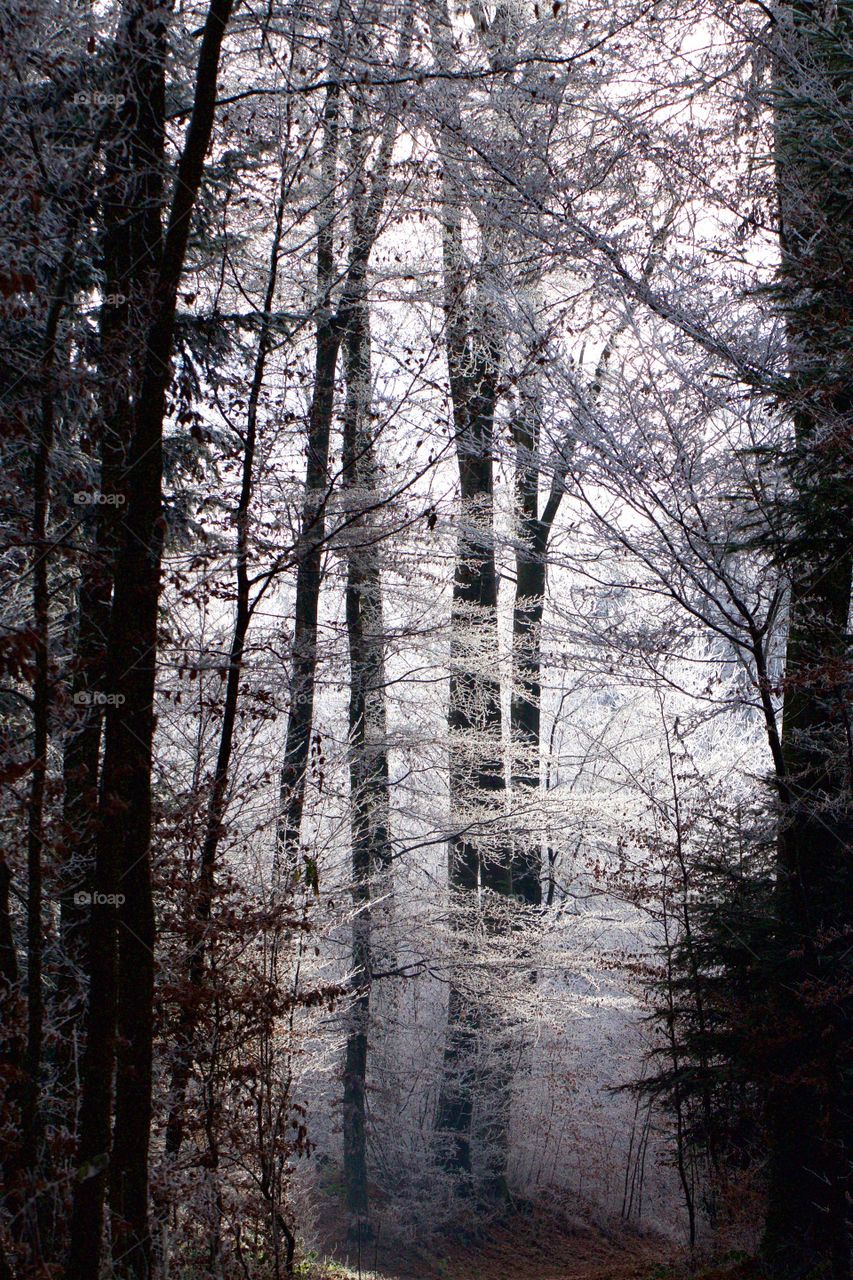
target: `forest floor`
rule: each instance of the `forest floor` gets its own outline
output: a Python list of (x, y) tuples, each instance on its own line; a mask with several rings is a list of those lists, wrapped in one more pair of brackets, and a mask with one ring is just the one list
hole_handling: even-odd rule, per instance
[(352, 1248), (334, 1250), (326, 1261), (307, 1266), (304, 1274), (312, 1280), (689, 1280), (758, 1280), (752, 1265), (743, 1263), (692, 1269), (671, 1243), (651, 1233), (575, 1222), (569, 1224), (551, 1215), (516, 1216), (500, 1225), (492, 1224), (481, 1239), (442, 1239), (426, 1247), (392, 1245), (364, 1248), (360, 1264)]

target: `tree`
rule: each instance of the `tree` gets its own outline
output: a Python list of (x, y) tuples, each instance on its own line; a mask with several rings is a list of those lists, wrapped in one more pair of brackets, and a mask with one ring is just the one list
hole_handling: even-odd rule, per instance
[(785, 6), (778, 14), (774, 35), (775, 162), (780, 214), (780, 300), (787, 322), (789, 366), (783, 396), (794, 425), (794, 440), (786, 461), (791, 487), (785, 566), (790, 586), (779, 787), (781, 803), (777, 879), (779, 968), (772, 989), (779, 1029), (778, 1056), (769, 1079), (770, 1174), (766, 1248), (773, 1275), (783, 1278), (828, 1274), (840, 1278), (850, 1270), (850, 1242), (846, 1207), (851, 1165), (849, 1053), (850, 979), (848, 937), (853, 904), (850, 853), (849, 620), (853, 563), (848, 538), (841, 532), (850, 522), (850, 459), (847, 439), (853, 406), (849, 389), (849, 352), (841, 336), (850, 329), (849, 278), (851, 227), (847, 208), (844, 139), (850, 132), (849, 86), (851, 15), (846, 5), (830, 15), (814, 4)]
[[(381, 502), (372, 403), (370, 311), (366, 260), (377, 234), (377, 216), (385, 197), (392, 150), (398, 126), (387, 100), (373, 174), (366, 173), (370, 148), (369, 99), (355, 90), (351, 116), (352, 188), (350, 216), (351, 261), (359, 263), (353, 279), (344, 344), (346, 387), (342, 449), (342, 472), (347, 570), (345, 607), (350, 668), (349, 720), (353, 895), (352, 953), (354, 1000), (345, 1053), (343, 1112), (344, 1138), (344, 1172), (351, 1233), (360, 1241), (371, 1234), (368, 1187), (366, 1098), (371, 996), (375, 958), (373, 895), (386, 898), (382, 911), (387, 926), (392, 864), (380, 538), (376, 507)], [(414, 8), (406, 7), (395, 64), (401, 70), (409, 64)], [(362, 59), (371, 57), (370, 28), (363, 27), (357, 34)]]
[[(151, 1267), (148, 1222), (148, 1157), (152, 1084), (154, 924), (150, 865), (153, 704), (162, 539), (162, 434), (173, 341), (177, 295), (214, 116), (221, 45), (231, 11), (231, 0), (213, 0), (206, 16), (198, 63), (192, 116), (175, 174), (175, 188), (156, 273), (135, 338), (142, 372), (133, 412), (126, 484), (128, 501), (122, 541), (116, 560), (116, 582), (106, 659), (107, 683), (114, 699), (106, 718), (95, 880), (99, 901), (93, 901), (88, 1024), (75, 1189), (67, 1274), (75, 1280), (97, 1275), (100, 1258), (116, 1030), (123, 1040), (116, 1064), (115, 1120), (109, 1164), (114, 1260), (124, 1273), (145, 1276)], [(142, 167), (156, 165), (163, 131), (162, 65), (165, 15), (158, 6), (131, 6), (121, 46), (131, 82), (143, 96), (131, 101), (131, 155)], [(116, 842), (116, 821), (123, 823), (124, 839)]]

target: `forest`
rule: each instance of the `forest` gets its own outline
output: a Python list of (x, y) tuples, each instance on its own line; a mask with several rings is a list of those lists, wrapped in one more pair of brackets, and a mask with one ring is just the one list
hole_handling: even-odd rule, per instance
[(0, 1280), (849, 1280), (853, 1157), (853, 536), (853, 0), (4, 0), (0, 15), (0, 1040)]

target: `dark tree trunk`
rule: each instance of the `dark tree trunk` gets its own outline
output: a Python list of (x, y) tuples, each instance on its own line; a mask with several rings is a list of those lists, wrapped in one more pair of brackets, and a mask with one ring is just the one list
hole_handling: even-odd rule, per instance
[[(83, 559), (78, 595), (76, 648), (72, 665), (71, 698), (75, 720), (64, 744), (63, 763), (63, 865), (60, 927), (63, 963), (60, 984), (59, 1090), (73, 1129), (85, 1013), (89, 909), (84, 899), (94, 891), (97, 829), (98, 782), (105, 690), (106, 656), (116, 556), (121, 536), (123, 506), (126, 502), (125, 470), (130, 442), (132, 402), (138, 372), (132, 358), (132, 331), (141, 324), (150, 298), (159, 257), (161, 203), (152, 189), (151, 157), (126, 164), (126, 148), (136, 146), (131, 139), (131, 106), (119, 113), (114, 131), (105, 144), (105, 170), (102, 189), (104, 299), (99, 315), (101, 398), (98, 427), (100, 460), (100, 502), (96, 509), (92, 544)], [(128, 64), (134, 30), (129, 20), (119, 36), (117, 86), (131, 99), (137, 72)]]
[[(7, 1168), (11, 1176), (9, 1194), (18, 1200), (15, 1230), (26, 1242), (31, 1264), (38, 1267), (48, 1244), (44, 1197), (38, 1193), (42, 1128), (40, 1097), (44, 1043), (44, 986), (43, 961), (45, 930), (43, 877), (44, 873), (45, 812), (51, 695), (50, 674), (50, 549), (47, 535), (50, 500), (50, 474), (55, 422), (55, 393), (54, 372), (58, 331), (69, 283), (77, 225), (75, 220), (68, 229), (62, 261), (56, 277), (54, 297), (47, 313), (40, 370), (42, 391), (39, 407), (33, 474), (32, 542), (33, 546), (32, 591), (34, 652), (32, 761), (27, 809), (27, 916), (26, 1045), (21, 1071), (11, 1090), (13, 1105), (19, 1102), (20, 1144)], [(12, 937), (9, 961), (15, 966)], [(8, 870), (4, 890), (8, 894)]]
[[(467, 794), (493, 794), (499, 801), (505, 787), (501, 743), (500, 679), (495, 673), (497, 661), (497, 586), (493, 524), (493, 435), (500, 361), (499, 347), (485, 296), (470, 297), (470, 268), (463, 248), (462, 213), (465, 199), (460, 170), (466, 158), (453, 139), (459, 124), (457, 107), (451, 104), (449, 126), (441, 135), (443, 161), (442, 230), (445, 343), (459, 479), (461, 508), (453, 589), (453, 629), (449, 721), (451, 736), (450, 790), (452, 807)], [(509, 888), (509, 872), (502, 840), (493, 856), (488, 856), (484, 841), (461, 834), (450, 850), (450, 881), (462, 888), (487, 887), (503, 893)], [(441, 4), (432, 16), (433, 38), (441, 65), (448, 65), (448, 49), (452, 39), (447, 5)], [(477, 270), (482, 277), (489, 274), (485, 256)], [(471, 752), (464, 749), (478, 735), (480, 739)]]
[[(540, 785), (542, 629), (548, 574), (549, 540), (562, 502), (573, 445), (571, 429), (566, 428), (555, 450), (547, 498), (540, 514), (541, 434), (539, 394), (536, 386), (523, 386), (530, 378), (521, 377), (522, 397), (510, 424), (515, 451), (515, 491), (517, 518), (516, 555), (516, 586), (513, 616), (513, 641), (514, 675), (511, 708), (512, 769), (511, 773), (513, 824), (520, 836), (516, 839), (511, 864), (513, 893), (531, 906), (542, 904), (542, 876), (541, 837), (536, 827), (527, 827), (527, 814), (538, 824), (536, 809)], [(623, 324), (609, 337), (599, 359), (583, 410), (588, 413), (600, 396), (606, 372)], [(547, 904), (552, 905), (555, 888), (553, 873), (553, 851), (549, 849)], [(539, 356), (546, 343), (540, 337), (531, 350), (528, 365)], [(644, 275), (650, 275), (655, 261), (651, 251), (644, 267)]]
[[(133, 194), (141, 226), (131, 228), (131, 272), (137, 275), (130, 288), (127, 341), (130, 367), (139, 367), (142, 377), (133, 388), (132, 425), (126, 482), (127, 512), (115, 564), (115, 583), (105, 675), (108, 694), (124, 699), (120, 706), (108, 708), (105, 723), (103, 794), (98, 840), (112, 839), (108, 827), (123, 824), (122, 837), (116, 841), (118, 912), (116, 1011), (115, 1100), (109, 1182), (114, 1267), (118, 1274), (147, 1276), (151, 1268), (148, 1228), (148, 1145), (150, 1132), (155, 930), (149, 851), (151, 832), (151, 768), (154, 721), (153, 709), (162, 544), (162, 401), (149, 364), (162, 306), (161, 284), (166, 31), (167, 11), (163, 0), (140, 0), (130, 12), (128, 37), (130, 98), (133, 114), (131, 169), (136, 186)], [(171, 336), (157, 375), (165, 390), (170, 372)]]
[(542, 899), (541, 837), (538, 830), (537, 805), (540, 784), (542, 624), (547, 577), (548, 537), (562, 497), (562, 485), (552, 487), (543, 515), (539, 515), (540, 431), (538, 405), (529, 397), (522, 402), (512, 424), (515, 453), (515, 484), (518, 527), (516, 545), (516, 588), (513, 615), (513, 642), (514, 674), (511, 714), (513, 827), (515, 835), (512, 864), (512, 891), (528, 904), (538, 905)]
[[(127, 480), (128, 510), (116, 567), (116, 587), (108, 648), (106, 687), (114, 698), (106, 717), (102, 794), (97, 844), (96, 885), (108, 900), (92, 903), (91, 980), (79, 1146), (67, 1275), (70, 1280), (96, 1280), (100, 1263), (106, 1166), (109, 1161), (114, 1259), (119, 1273), (143, 1277), (150, 1272), (150, 1240), (148, 1228), (148, 1154), (151, 1108), (154, 953), (154, 923), (150, 860), (153, 706), (163, 525), (161, 512), (162, 430), (171, 365), (177, 295), (191, 223), (213, 125), (221, 45), (233, 0), (212, 0), (206, 16), (199, 56), (192, 115), (176, 173), (174, 194), (147, 331), (139, 333), (141, 373)], [(134, 5), (139, 44), (129, 48), (129, 66), (135, 66), (134, 53), (153, 70), (156, 85), (161, 84), (158, 62), (163, 32)], [(112, 1157), (108, 1146), (117, 1017), (121, 1041), (116, 1067), (116, 1102)], [(143, 136), (142, 155), (149, 164), (158, 157), (156, 135)], [(154, 94), (148, 129), (162, 124), (163, 101)], [(119, 920), (109, 896), (122, 895)], [(117, 922), (121, 924), (121, 944), (118, 948)]]
[[(493, 672), (497, 665), (497, 583), (491, 522), (492, 500), (492, 439), (497, 377), (497, 353), (485, 339), (464, 330), (466, 320), (457, 313), (448, 324), (448, 356), (456, 435), (463, 528), (459, 533), (453, 591), (449, 723), (450, 735), (450, 810), (460, 816), (467, 805), (492, 801), (487, 827), (471, 828), (452, 840), (449, 852), (449, 880), (452, 887), (477, 893), (483, 889), (502, 894), (511, 892), (511, 868), (500, 826), (504, 790), (499, 677), (485, 673), (484, 658)], [(465, 1188), (471, 1178), (471, 1127), (474, 1111), (475, 1054), (482, 1022), (481, 1009), (453, 981), (449, 995), (447, 1036), (436, 1126), (446, 1143), (443, 1162)]]
[[(381, 895), (390, 893), (390, 827), (381, 574), (377, 536), (369, 517), (358, 512), (376, 503), (376, 464), (370, 417), (371, 395), (370, 328), (366, 298), (352, 307), (345, 346), (347, 396), (344, 420), (343, 464), (347, 557), (346, 615), (351, 674), (349, 716), (353, 894), (354, 916), (352, 938), (354, 999), (346, 1048), (343, 1107), (345, 1184), (351, 1227), (363, 1239), (370, 1235), (366, 1143), (366, 1084), (374, 943), (370, 900), (375, 887)], [(381, 910), (388, 915), (387, 901)]]
[[(107, 142), (103, 188), (105, 299), (101, 314), (102, 407), (100, 428), (102, 494), (117, 501), (99, 508), (95, 549), (81, 585), (78, 640), (73, 692), (86, 694), (80, 723), (65, 747), (65, 835), (71, 855), (62, 909), (68, 1006), (61, 1071), (73, 1089), (74, 1040), (80, 1040), (85, 998), (74, 969), (85, 960), (90, 975), (78, 1156), (90, 1175), (75, 1186), (69, 1265), (72, 1274), (91, 1275), (97, 1270), (108, 1155), (115, 1047), (117, 936), (116, 894), (128, 892), (118, 884), (122, 868), (121, 835), (129, 818), (144, 843), (151, 803), (136, 815), (133, 776), (141, 743), (132, 736), (145, 726), (132, 701), (141, 691), (124, 689), (121, 676), (141, 650), (134, 646), (135, 601), (125, 605), (123, 617), (112, 621), (110, 602), (131, 502), (139, 509), (139, 486), (152, 480), (144, 468), (137, 477), (126, 470), (134, 430), (133, 413), (139, 398), (143, 343), (152, 322), (153, 297), (161, 253), (165, 14), (155, 0), (127, 4), (118, 37), (116, 89), (124, 98), (114, 134)], [(111, 710), (97, 822), (93, 820), (103, 716), (97, 698), (126, 700)], [(139, 975), (143, 1001), (146, 992), (148, 963), (144, 962)], [(132, 585), (142, 598), (150, 586), (144, 577)], [(143, 925), (142, 938), (147, 944), (153, 927)]]
[[(451, 731), (451, 804), (464, 805), (465, 797), (491, 795), (498, 813), (505, 787), (500, 741), (501, 728), (500, 679), (494, 672), (497, 665), (497, 583), (492, 526), (492, 440), (498, 371), (497, 352), (487, 344), (478, 352), (469, 338), (450, 355), (457, 369), (451, 376), (463, 527), (458, 537), (453, 592), (453, 610), (456, 638), (451, 677), (449, 723)], [(504, 841), (464, 834), (456, 840), (452, 854), (452, 881), (463, 889), (487, 888), (500, 893), (510, 892), (511, 879)], [(478, 658), (489, 663), (489, 673), (477, 669)], [(472, 763), (470, 747), (478, 759)]]
[(786, 666), (782, 743), (785, 766), (785, 791), (779, 839), (777, 904), (782, 958), (774, 978), (773, 999), (779, 1039), (770, 1068), (769, 1094), (770, 1172), (765, 1248), (774, 1278), (790, 1280), (829, 1275), (838, 1280), (850, 1274), (849, 1208), (851, 1152), (851, 1102), (849, 1078), (850, 996), (843, 991), (853, 900), (851, 881), (853, 822), (850, 800), (849, 715), (846, 700), (850, 655), (846, 636), (851, 599), (851, 553), (833, 536), (821, 538), (826, 552), (793, 570)]
[[(96, 700), (106, 693), (103, 686), (105, 649), (104, 637), (108, 634), (112, 576), (106, 567), (94, 564), (86, 569), (78, 590), (77, 631), (71, 688), (74, 723), (66, 738), (63, 753), (63, 858), (60, 926), (62, 969), (59, 979), (58, 1098), (70, 1128), (74, 1129), (86, 999), (86, 974), (88, 970), (87, 933), (88, 910), (81, 900), (93, 892), (99, 767), (102, 712)], [(104, 547), (104, 540), (98, 536), (98, 547)]]
[[(453, 588), (449, 724), (450, 736), (449, 781), (451, 811), (462, 828), (449, 847), (449, 883), (455, 888), (478, 894), (483, 891), (505, 895), (512, 892), (512, 865), (504, 829), (505, 788), (497, 636), (497, 586), (493, 526), (493, 436), (500, 357), (482, 299), (467, 299), (458, 189), (448, 169), (445, 180), (444, 217), (444, 260), (446, 345), (459, 477), (461, 510)], [(501, 1194), (504, 1178), (509, 1083), (505, 1080), (478, 1081), (477, 1048), (489, 1038), (482, 1005), (453, 978), (450, 987), (443, 1075), (437, 1114), (437, 1129), (443, 1143), (442, 1160), (463, 1194), (473, 1186), (472, 1127), (478, 1094), (489, 1155), (477, 1178), (480, 1193)], [(464, 809), (487, 805), (485, 820), (469, 824)]]
[(833, 141), (837, 112), (850, 110), (850, 12), (803, 2), (781, 8), (776, 28), (775, 151), (781, 230), (780, 291), (789, 326), (789, 402), (796, 433), (790, 464), (792, 499), (788, 569), (791, 583), (781, 748), (783, 760), (777, 894), (779, 956), (771, 995), (776, 1034), (769, 1072), (770, 1179), (765, 1248), (772, 1275), (779, 1280), (849, 1276), (850, 1248), (848, 1210), (851, 1188), (850, 990), (849, 937), (853, 906), (853, 812), (849, 697), (853, 482), (849, 440), (853, 413), (850, 351), (852, 230), (849, 199), (850, 165), (839, 167)]
[[(319, 208), (317, 251), (317, 309), (314, 384), (308, 419), (306, 487), (300, 523), (291, 668), (290, 710), (280, 785), (278, 857), (290, 877), (298, 868), (300, 835), (305, 799), (313, 723), (317, 662), (317, 629), (323, 554), (327, 533), (326, 511), (331, 492), (329, 452), (335, 402), (335, 382), (339, 352), (354, 313), (363, 301), (367, 264), (376, 239), (387, 190), (388, 175), (396, 129), (391, 115), (382, 132), (379, 150), (352, 245), (337, 308), (333, 308), (332, 291), (339, 277), (334, 248), (340, 121), (340, 92), (335, 61), (348, 46), (352, 33), (346, 32), (339, 12), (334, 37), (338, 44), (330, 66), (324, 109), (321, 165), (323, 193)], [(403, 19), (398, 57), (400, 67), (407, 61), (412, 37), (413, 7), (407, 4)]]
[(148, 1152), (150, 1135), (153, 1037), (154, 921), (150, 858), (151, 814), (151, 756), (154, 725), (153, 709), (163, 525), (161, 506), (162, 472), (162, 432), (171, 367), (177, 297), (193, 215), (213, 126), (221, 45), (234, 0), (213, 0), (207, 12), (197, 70), (193, 110), (175, 178), (175, 187), (147, 342), (131, 452), (127, 533), (117, 564), (111, 636), (116, 684), (126, 684), (126, 703), (108, 712), (104, 770), (106, 803), (111, 795), (106, 783), (110, 761), (111, 725), (115, 725), (116, 762), (123, 788), (116, 790), (120, 805), (136, 819), (126, 832), (118, 881), (121, 895), (118, 970), (118, 1030), (121, 1045), (116, 1064), (116, 1101), (110, 1181), (114, 1263), (120, 1272), (146, 1278), (150, 1270), (150, 1237), (148, 1227)]
[[(501, 690), (498, 669), (497, 584), (492, 526), (492, 441), (499, 359), (497, 351), (483, 332), (463, 331), (448, 325), (448, 355), (456, 437), (462, 511), (453, 588), (449, 726), (451, 738), (449, 764), (450, 808), (466, 829), (452, 841), (449, 852), (449, 884), (477, 895), (489, 921), (489, 894), (513, 894), (513, 864), (504, 826), (505, 781), (502, 748)], [(472, 996), (454, 977), (450, 986), (442, 1084), (436, 1124), (445, 1144), (443, 1160), (462, 1194), (474, 1188), (489, 1200), (504, 1195), (510, 1081), (499, 1060), (501, 1049), (493, 1022), (478, 996)], [(485, 820), (469, 824), (464, 810), (486, 805)], [(472, 1126), (478, 1113), (479, 1166), (475, 1168)]]
[(314, 390), (308, 424), (308, 461), (306, 471), (306, 491), (301, 514), (294, 616), (289, 714), (283, 766), (281, 771), (278, 846), (278, 860), (289, 876), (298, 867), (300, 835), (305, 799), (316, 693), (318, 612), (323, 569), (323, 554), (326, 538), (326, 508), (330, 494), (329, 447), (333, 416), (335, 376), (341, 337), (335, 318), (324, 317), (318, 322)]
[[(452, 601), (449, 779), (451, 813), (460, 833), (450, 840), (448, 874), (450, 887), (487, 896), (478, 898), (488, 914), (488, 893), (510, 894), (512, 886), (512, 860), (505, 833), (505, 789), (497, 631), (497, 586), (493, 523), (493, 435), (501, 354), (486, 296), (480, 290), (489, 274), (488, 247), (484, 244), (473, 297), (463, 244), (462, 213), (466, 198), (463, 182), (468, 156), (456, 137), (460, 126), (458, 105), (451, 99), (440, 141), (443, 168), (442, 213), (445, 342), (459, 477), (461, 506)], [(462, 970), (451, 978), (443, 1069), (436, 1121), (441, 1160), (463, 1195), (472, 1190), (475, 1176), (481, 1195), (501, 1195), (505, 1186), (505, 1157), (510, 1082), (502, 1077), (486, 1080), (477, 1056), (494, 1036), (480, 999), (464, 989)], [(430, 14), (433, 44), (439, 64), (450, 70), (454, 64), (453, 37), (447, 4), (440, 4)], [(480, 1110), (486, 1159), (482, 1169), (474, 1170), (471, 1133), (476, 1109)], [(472, 806), (482, 814), (472, 823), (464, 811)]]
[(24, 1165), (31, 1177), (36, 1174), (39, 1123), (38, 1108), (42, 1061), (44, 1000), (43, 991), (43, 861), (45, 789), (47, 773), (48, 727), (50, 693), (49, 680), (50, 652), (48, 561), (46, 534), (49, 497), (49, 473), (54, 424), (53, 387), (46, 392), (41, 411), (40, 435), (34, 468), (33, 571), (33, 626), (35, 637), (35, 670), (33, 692), (33, 760), (28, 807), (27, 848), (27, 1046), (24, 1081), (24, 1101), (22, 1119), (22, 1153)]
[[(366, 1090), (374, 964), (376, 913), (370, 902), (376, 891), (384, 900), (379, 912), (387, 929), (383, 962), (388, 966), (387, 928), (391, 913), (390, 805), (385, 696), (384, 632), (379, 537), (372, 514), (380, 504), (374, 434), (371, 417), (372, 393), (371, 343), (367, 269), (386, 195), (390, 160), (397, 129), (395, 113), (389, 111), (382, 129), (379, 151), (370, 183), (367, 176), (367, 161), (372, 135), (368, 127), (369, 102), (359, 97), (353, 105), (351, 159), (354, 189), (351, 196), (350, 258), (340, 316), (345, 326), (344, 352), (346, 385), (343, 438), (343, 506), (347, 572), (346, 615), (351, 677), (349, 711), (353, 921), (352, 934), (353, 1000), (346, 1046), (343, 1083), (344, 1176), (350, 1235), (360, 1245), (372, 1235), (368, 1186)], [(402, 18), (397, 63), (402, 68), (409, 60), (414, 6), (408, 5)], [(372, 34), (364, 25), (356, 34), (359, 52), (369, 58)]]
[(316, 345), (313, 389), (308, 418), (306, 482), (299, 533), (290, 684), (290, 705), (283, 766), (281, 771), (277, 856), (280, 872), (289, 878), (298, 872), (300, 834), (304, 807), (313, 723), (317, 661), (317, 631), (323, 555), (326, 537), (326, 510), (330, 494), (329, 451), (334, 409), (336, 368), (343, 333), (339, 319), (332, 309), (332, 291), (335, 281), (334, 233), (340, 102), (340, 89), (332, 71), (332, 79), (326, 93), (323, 118), (322, 179), (324, 188), (319, 213), (317, 248), (317, 296)]

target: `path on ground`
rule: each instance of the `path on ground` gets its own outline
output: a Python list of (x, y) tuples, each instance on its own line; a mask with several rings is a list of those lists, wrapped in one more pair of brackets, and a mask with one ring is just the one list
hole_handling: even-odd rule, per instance
[[(523, 1220), (491, 1229), (486, 1237), (465, 1244), (458, 1241), (439, 1242), (431, 1249), (386, 1248), (362, 1260), (361, 1280), (651, 1280), (657, 1268), (671, 1259), (672, 1248), (653, 1235), (624, 1229), (612, 1230), (580, 1224), (567, 1229), (566, 1224), (542, 1218), (534, 1222)], [(350, 1254), (346, 1259), (349, 1276), (356, 1280), (359, 1274), (357, 1260)]]

